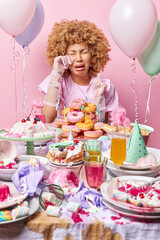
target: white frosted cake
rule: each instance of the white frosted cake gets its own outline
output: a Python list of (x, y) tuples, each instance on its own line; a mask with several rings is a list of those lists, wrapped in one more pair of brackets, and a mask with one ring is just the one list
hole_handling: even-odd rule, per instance
[(50, 131), (44, 123), (37, 118), (33, 118), (35, 119), (23, 119), (20, 121), (14, 124), (12, 128), (5, 130), (8, 132), (4, 135), (7, 136), (12, 137), (29, 138), (39, 138), (48, 137), (52, 135), (53, 135), (53, 131)]

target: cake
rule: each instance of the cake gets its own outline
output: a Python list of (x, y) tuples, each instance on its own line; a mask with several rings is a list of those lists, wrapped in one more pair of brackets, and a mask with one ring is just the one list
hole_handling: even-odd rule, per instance
[(143, 186), (144, 182), (136, 181), (129, 181), (129, 180), (125, 182), (121, 181), (117, 178), (115, 182), (116, 182), (115, 187), (113, 190), (113, 199), (117, 200), (118, 201), (129, 203), (138, 207), (153, 208), (160, 207), (160, 184), (156, 183), (155, 183), (152, 185), (144, 185)]
[(37, 138), (48, 137), (54, 134), (53, 133), (53, 132), (49, 130), (45, 124), (38, 118), (26, 118), (28, 119), (23, 119), (20, 121), (14, 124), (12, 128), (8, 129), (4, 129), (7, 131), (5, 135), (5, 136), (21, 138)]
[(134, 166), (139, 167), (137, 168), (149, 167), (153, 167), (157, 165), (158, 165), (159, 161), (156, 157), (151, 154), (150, 154), (145, 157), (143, 157), (139, 158)]
[(55, 184), (60, 186), (63, 190), (65, 194), (71, 194), (76, 192), (79, 184), (79, 182), (78, 178), (75, 173), (70, 171), (67, 169), (60, 169), (51, 173), (48, 179), (48, 183), (51, 184)]
[(0, 202), (2, 202), (6, 200), (10, 197), (11, 197), (9, 186), (6, 184), (4, 184), (0, 183)]
[(84, 144), (82, 141), (74, 140), (75, 141), (62, 142), (56, 145), (54, 144), (49, 146), (49, 150), (47, 155), (46, 157), (53, 162), (58, 163), (66, 163), (82, 161), (83, 159), (83, 151)]

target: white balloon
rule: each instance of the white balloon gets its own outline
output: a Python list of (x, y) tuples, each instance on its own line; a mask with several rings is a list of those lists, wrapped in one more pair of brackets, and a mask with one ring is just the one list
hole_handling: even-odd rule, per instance
[(21, 33), (27, 26), (30, 22), (34, 14), (36, 6), (36, 0), (0, 0), (0, 26), (4, 31), (13, 36), (15, 36)]
[(117, 0), (113, 6), (110, 13), (109, 21), (110, 31), (115, 42), (126, 55), (133, 58), (138, 57), (144, 50), (147, 46), (151, 40), (156, 30), (157, 24), (157, 12), (152, 0)]

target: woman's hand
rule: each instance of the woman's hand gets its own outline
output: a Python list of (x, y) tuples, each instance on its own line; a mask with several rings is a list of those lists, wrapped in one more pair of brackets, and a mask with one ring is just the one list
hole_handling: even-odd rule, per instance
[(66, 69), (68, 69), (69, 65), (72, 63), (69, 57), (70, 56), (64, 55), (66, 56), (59, 56), (54, 59), (53, 68), (51, 75), (57, 76), (58, 78), (58, 80), (62, 77), (65, 70)]
[(107, 85), (107, 83), (105, 81), (101, 80), (97, 77), (95, 81), (94, 82), (93, 86), (95, 94), (95, 98), (101, 98), (102, 97), (104, 92)]

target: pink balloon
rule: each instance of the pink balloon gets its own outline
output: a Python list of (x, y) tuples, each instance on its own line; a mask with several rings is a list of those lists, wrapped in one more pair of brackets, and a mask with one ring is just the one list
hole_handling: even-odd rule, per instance
[(6, 32), (11, 35), (15, 36), (21, 33), (27, 26), (30, 22), (34, 14), (36, 6), (36, 0), (0, 0), (0, 27)]
[(117, 0), (113, 7), (112, 7), (110, 15), (109, 20), (110, 31), (113, 38), (116, 43), (125, 54), (130, 57), (133, 58), (140, 56), (151, 40), (156, 30), (157, 24), (157, 12), (152, 0)]

